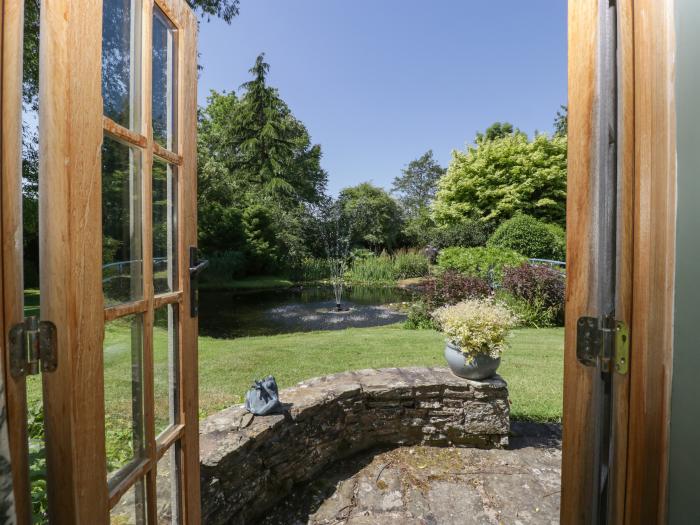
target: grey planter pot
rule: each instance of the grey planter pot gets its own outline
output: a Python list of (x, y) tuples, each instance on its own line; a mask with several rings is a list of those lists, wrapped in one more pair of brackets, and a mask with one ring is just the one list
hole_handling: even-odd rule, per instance
[(481, 380), (494, 376), (500, 364), (500, 358), (494, 358), (490, 356), (482, 354), (468, 360), (464, 353), (463, 354), (459, 347), (448, 341), (445, 347), (444, 354), (449, 366), (454, 374), (460, 377), (473, 380)]

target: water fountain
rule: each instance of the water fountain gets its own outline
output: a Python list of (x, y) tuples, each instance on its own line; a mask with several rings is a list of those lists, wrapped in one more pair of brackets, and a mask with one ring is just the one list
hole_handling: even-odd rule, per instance
[(335, 312), (347, 311), (342, 306), (342, 299), (344, 284), (344, 276), (348, 266), (350, 254), (353, 221), (351, 217), (344, 211), (340, 202), (331, 198), (327, 199), (313, 208), (312, 213), (324, 245), (331, 283), (333, 289), (335, 301)]

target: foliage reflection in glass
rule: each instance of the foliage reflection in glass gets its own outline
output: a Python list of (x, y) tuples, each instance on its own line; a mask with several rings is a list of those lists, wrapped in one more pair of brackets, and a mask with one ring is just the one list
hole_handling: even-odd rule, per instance
[(102, 153), (103, 253), (103, 288), (106, 307), (143, 298), (142, 282), (141, 199), (141, 156), (139, 151), (113, 139), (105, 136)]
[(176, 151), (176, 126), (177, 44), (176, 31), (173, 25), (158, 7), (154, 5), (153, 20), (152, 90), (152, 116), (154, 140), (164, 147), (172, 151)]
[(143, 365), (143, 320), (141, 315), (131, 315), (105, 324), (104, 355), (105, 433), (108, 479), (112, 485), (122, 478), (126, 467), (143, 456), (144, 452)]
[(154, 290), (156, 294), (174, 291), (178, 288), (177, 277), (177, 168), (173, 166), (154, 159), (152, 174), (152, 196), (153, 200), (152, 213), (153, 235), (153, 265)]
[(179, 423), (179, 387), (178, 314), (178, 304), (165, 306), (155, 310), (153, 340), (154, 362), (154, 392), (156, 437), (170, 426)]
[(102, 68), (102, 91), (105, 115), (124, 127), (136, 130), (139, 121), (138, 84), (140, 61), (140, 15), (141, 5), (139, 0), (103, 0)]

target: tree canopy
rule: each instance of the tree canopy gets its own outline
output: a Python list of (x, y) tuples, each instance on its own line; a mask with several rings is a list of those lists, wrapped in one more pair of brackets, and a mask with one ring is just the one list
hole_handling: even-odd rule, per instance
[(510, 122), (495, 122), (483, 133), (477, 132), (475, 139), (475, 145), (485, 141), (492, 141), (516, 134), (524, 134), (519, 129), (514, 127)]
[(558, 110), (554, 120), (554, 136), (566, 136), (568, 133), (568, 105), (561, 105), (559, 110)]
[(211, 92), (206, 107), (200, 110), (198, 144), (200, 240), (203, 249), (212, 252), (243, 250), (258, 267), (266, 260), (273, 264), (283, 257), (290, 259), (305, 256), (304, 229), (305, 204), (319, 202), (324, 197), (327, 175), (320, 165), (321, 147), (313, 144), (306, 128), (292, 113), (275, 88), (268, 85), (267, 78), (270, 66), (260, 54), (251, 70), (252, 79), (241, 86), (240, 95), (235, 92), (223, 93)]
[(434, 151), (430, 150), (418, 158), (412, 161), (402, 170), (402, 175), (393, 179), (392, 192), (398, 195), (398, 199), (407, 217), (417, 217), (422, 210), (426, 210), (432, 201), (437, 190), (437, 182), (444, 174), (446, 170), (440, 166), (433, 156)]
[(433, 216), (438, 224), (452, 224), (471, 219), (497, 224), (521, 212), (546, 221), (565, 226), (567, 141), (563, 135), (550, 138), (545, 135), (539, 135), (530, 141), (523, 133), (515, 133), (491, 140), (481, 141), (475, 146), (469, 146), (466, 151), (455, 151), (446, 175), (439, 181), (436, 199), (433, 205)]
[(397, 246), (402, 225), (398, 203), (383, 189), (366, 182), (352, 187), (346, 188), (341, 191), (338, 199), (345, 214), (352, 218), (354, 224), (353, 231), (353, 244), (362, 245), (375, 251), (385, 249), (392, 250)]
[[(23, 79), (23, 96), (25, 103), (29, 104), (36, 109), (38, 108), (37, 101), (39, 85), (39, 38), (40, 16), (40, 0), (26, 0), (24, 4)], [(207, 20), (213, 17), (220, 18), (229, 23), (239, 14), (240, 0), (187, 0), (188, 4), (196, 14)]]

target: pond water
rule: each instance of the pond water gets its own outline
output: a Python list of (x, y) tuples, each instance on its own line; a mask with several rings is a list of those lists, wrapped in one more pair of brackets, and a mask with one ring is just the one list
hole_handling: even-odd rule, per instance
[(204, 290), (200, 291), (200, 312), (199, 323), (200, 335), (221, 338), (230, 338), (322, 330), (333, 330), (354, 327), (380, 326), (400, 322), (406, 318), (405, 314), (387, 305), (411, 300), (412, 293), (399, 288), (355, 286), (345, 289), (343, 295), (343, 311), (336, 312), (333, 291), (330, 286), (311, 286), (272, 290), (231, 292)]

